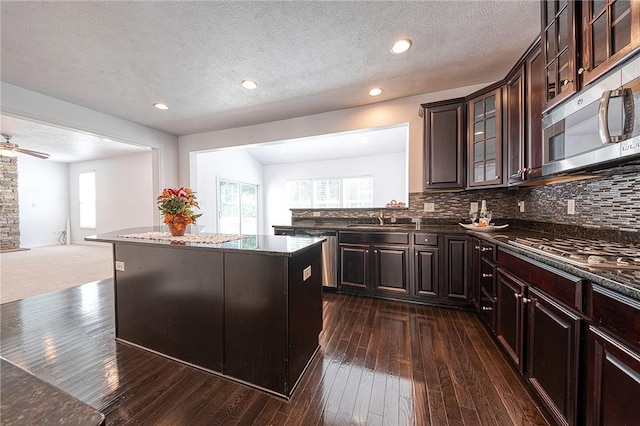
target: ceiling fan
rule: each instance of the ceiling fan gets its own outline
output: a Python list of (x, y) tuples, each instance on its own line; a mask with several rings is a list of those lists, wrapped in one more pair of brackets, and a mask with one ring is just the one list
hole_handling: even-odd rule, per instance
[(15, 144), (10, 142), (12, 135), (2, 134), (6, 141), (0, 143), (0, 155), (11, 157), (15, 157), (19, 153), (30, 155), (42, 159), (46, 159), (50, 157), (51, 154), (19, 148), (19, 146)]

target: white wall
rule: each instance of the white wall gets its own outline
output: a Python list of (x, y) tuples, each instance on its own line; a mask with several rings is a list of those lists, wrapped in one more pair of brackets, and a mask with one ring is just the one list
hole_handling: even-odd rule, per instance
[(373, 181), (374, 195), (373, 206), (384, 206), (392, 200), (408, 202), (406, 183), (406, 158), (405, 153), (392, 154), (312, 162), (272, 165), (264, 166), (265, 200), (266, 208), (264, 234), (272, 234), (272, 225), (287, 225), (291, 223), (291, 213), (289, 209), (286, 191), (286, 180), (301, 179), (352, 176), (373, 175)]
[[(152, 166), (153, 152), (147, 152), (115, 157), (100, 160), (74, 163), (69, 165), (69, 191), (71, 226), (71, 242), (81, 242), (87, 236), (133, 227), (148, 226), (154, 225), (154, 215), (157, 210), (155, 200), (157, 194), (153, 186)], [(95, 171), (96, 189), (96, 229), (80, 229), (79, 224), (79, 212), (78, 177), (80, 173), (85, 173)]]
[(195, 165), (193, 157), (189, 154), (198, 151), (226, 147), (276, 141), (371, 128), (376, 127), (409, 123), (409, 192), (419, 192), (423, 190), (423, 121), (418, 115), (420, 104), (465, 96), (478, 90), (488, 84), (481, 84), (377, 103), (365, 106), (267, 123), (224, 130), (179, 136), (179, 177), (181, 185), (189, 185), (194, 176), (191, 170)]
[(20, 246), (24, 248), (32, 248), (57, 244), (60, 233), (66, 229), (66, 222), (69, 215), (69, 168), (68, 164), (39, 159), (27, 155), (19, 154), (18, 159), (18, 183), (20, 230)]
[[(159, 194), (163, 187), (178, 187), (178, 137), (174, 135), (67, 102), (3, 82), (0, 91), (1, 99), (0, 106), (2, 113), (20, 117), (52, 125), (97, 135), (119, 141), (146, 146), (153, 148), (152, 156), (153, 160), (152, 169), (150, 173), (153, 183), (154, 193)], [(160, 212), (154, 211), (155, 223), (160, 223)]]
[[(217, 232), (217, 178), (258, 185), (259, 218), (263, 215), (264, 210), (263, 181), (263, 165), (242, 149), (226, 149), (217, 151), (203, 152), (195, 154), (195, 165), (194, 170), (196, 177), (195, 183), (191, 183), (192, 189), (196, 190), (200, 211), (203, 215), (197, 220), (197, 224), (205, 226), (205, 232)], [(259, 219), (258, 229), (263, 229), (264, 221)]]

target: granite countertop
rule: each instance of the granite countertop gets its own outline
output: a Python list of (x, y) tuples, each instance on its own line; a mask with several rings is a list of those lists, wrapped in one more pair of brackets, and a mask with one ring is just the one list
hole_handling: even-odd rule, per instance
[(28, 373), (5, 359), (0, 357), (0, 367), (1, 373), (0, 392), (2, 396), (0, 416), (3, 426), (20, 425), (54, 425), (58, 424), (83, 426), (98, 425), (104, 425), (105, 421), (104, 415), (86, 404), (66, 393)]
[(491, 232), (487, 232), (467, 231), (472, 235), (495, 243), (500, 247), (522, 254), (528, 257), (576, 276), (590, 281), (637, 300), (640, 300), (640, 271), (623, 271), (611, 269), (591, 269), (575, 266), (557, 259), (542, 255), (520, 247), (509, 244), (509, 241), (518, 238), (526, 238), (528, 237), (539, 238), (545, 237), (553, 239), (554, 235), (520, 228), (514, 228)]
[(85, 241), (153, 246), (180, 249), (210, 250), (221, 252), (256, 252), (267, 255), (278, 256), (291, 256), (322, 242), (326, 239), (322, 237), (288, 237), (269, 235), (256, 235), (246, 236), (230, 241), (219, 243), (187, 242), (149, 239), (122, 237), (126, 235), (154, 232), (166, 232), (166, 227), (143, 227), (141, 228), (131, 228), (103, 234), (86, 237)]
[[(287, 229), (310, 229), (344, 231), (411, 232), (464, 233), (478, 237), (495, 243), (499, 246), (524, 255), (530, 258), (592, 282), (637, 300), (640, 300), (640, 271), (597, 270), (578, 267), (510, 244), (510, 240), (529, 237), (541, 238), (568, 237), (563, 232), (565, 228), (550, 227), (551, 232), (546, 232), (513, 226), (512, 222), (508, 228), (489, 232), (483, 232), (465, 229), (458, 224), (422, 224), (420, 230), (416, 230), (415, 224), (390, 224), (380, 225), (368, 223), (351, 224), (344, 221), (317, 223), (311, 220), (283, 226), (274, 226), (274, 228)], [(577, 238), (589, 239), (591, 235), (595, 235), (592, 239), (601, 239), (602, 233), (587, 229), (584, 235)]]

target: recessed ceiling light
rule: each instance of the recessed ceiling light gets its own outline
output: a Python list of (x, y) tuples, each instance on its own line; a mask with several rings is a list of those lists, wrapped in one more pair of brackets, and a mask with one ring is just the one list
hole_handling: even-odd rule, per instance
[(398, 54), (403, 53), (409, 50), (413, 42), (409, 39), (402, 39), (397, 41), (393, 44), (391, 48), (391, 52), (394, 54)]
[(381, 94), (382, 93), (382, 89), (378, 88), (373, 88), (369, 91), (369, 95), (372, 96), (377, 96)]
[(252, 90), (257, 88), (257, 84), (255, 81), (251, 80), (243, 80), (241, 83), (242, 87), (246, 88), (244, 89)]
[(166, 104), (162, 103), (154, 103), (153, 106), (158, 109), (161, 110), (168, 110), (168, 106)]

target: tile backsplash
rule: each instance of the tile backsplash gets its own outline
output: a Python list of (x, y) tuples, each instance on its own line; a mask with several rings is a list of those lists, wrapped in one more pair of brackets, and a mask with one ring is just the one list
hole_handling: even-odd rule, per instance
[[(517, 213), (518, 219), (615, 230), (640, 232), (640, 170), (629, 173), (598, 177), (593, 179), (524, 188), (518, 189), (518, 199), (525, 202), (525, 213)], [(575, 199), (575, 215), (567, 215), (567, 200)]]

